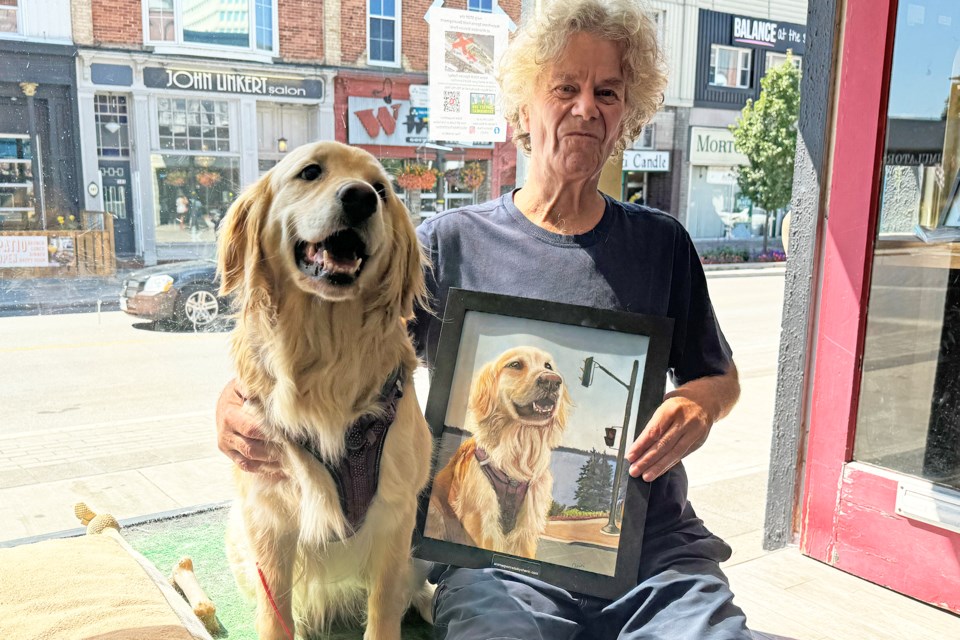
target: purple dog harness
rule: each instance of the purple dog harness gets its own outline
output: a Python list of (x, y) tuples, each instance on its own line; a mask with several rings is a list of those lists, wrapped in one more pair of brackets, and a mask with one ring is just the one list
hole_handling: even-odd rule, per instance
[(491, 464), (487, 452), (479, 446), (475, 450), (475, 457), (484, 473), (487, 477), (495, 491), (500, 508), (500, 525), (503, 533), (508, 534), (514, 529), (519, 511), (524, 501), (530, 482), (522, 482), (512, 478)]
[(392, 373), (382, 388), (378, 400), (383, 410), (382, 416), (367, 414), (360, 417), (350, 427), (345, 434), (346, 454), (338, 460), (331, 462), (323, 458), (311, 441), (298, 442), (325, 467), (332, 477), (336, 486), (341, 507), (354, 533), (359, 529), (377, 491), (379, 481), (380, 463), (387, 432), (396, 417), (398, 401), (403, 397), (404, 370), (400, 367)]

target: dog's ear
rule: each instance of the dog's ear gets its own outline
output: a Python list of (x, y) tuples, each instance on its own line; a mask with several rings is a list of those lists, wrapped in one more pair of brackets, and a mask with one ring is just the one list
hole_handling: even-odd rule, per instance
[(428, 262), (417, 238), (409, 213), (406, 208), (395, 196), (392, 200), (400, 211), (393, 218), (400, 221), (396, 231), (400, 238), (398, 242), (403, 260), (401, 264), (402, 274), (400, 290), (401, 314), (404, 319), (411, 319), (414, 315), (415, 305), (426, 306), (427, 302), (427, 294), (424, 275), (424, 270)]
[(476, 376), (472, 385), (468, 408), (477, 422), (483, 421), (495, 411), (497, 403), (497, 371), (496, 362), (492, 362), (485, 365)]
[(264, 268), (260, 240), (260, 236), (268, 210), (272, 202), (272, 191), (270, 187), (270, 172), (246, 189), (232, 204), (225, 217), (219, 233), (217, 269), (221, 279), (220, 288), (220, 296), (226, 296), (245, 286), (247, 295), (254, 290), (266, 286), (260, 271)]
[(390, 265), (384, 270), (382, 290), (373, 301), (372, 307), (379, 310), (389, 317), (394, 317), (398, 310), (400, 317), (408, 320), (413, 317), (415, 304), (426, 305), (427, 297), (424, 274), (427, 261), (420, 246), (409, 214), (405, 206), (394, 196), (388, 200), (386, 214), (389, 218), (393, 236), (393, 252)]

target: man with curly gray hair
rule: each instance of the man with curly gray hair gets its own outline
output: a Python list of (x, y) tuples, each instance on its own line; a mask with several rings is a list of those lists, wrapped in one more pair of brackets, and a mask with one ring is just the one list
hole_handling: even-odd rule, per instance
[[(680, 459), (703, 444), (713, 423), (728, 413), (739, 396), (739, 383), (729, 347), (715, 319), (697, 254), (685, 230), (673, 217), (647, 208), (618, 202), (598, 191), (600, 171), (611, 155), (626, 148), (659, 109), (667, 78), (654, 24), (636, 0), (557, 0), (517, 32), (501, 61), (499, 75), (504, 111), (518, 147), (529, 156), (529, 173), (524, 187), (495, 201), (435, 215), (418, 228), (418, 234), (433, 263), (428, 285), (442, 311), (449, 287), (455, 287), (672, 317), (675, 328), (669, 368), (677, 388), (670, 392), (638, 440), (627, 450), (631, 474), (652, 483), (637, 586), (613, 602), (571, 593), (526, 576), (497, 569), (436, 568), (433, 577), (438, 584), (435, 606), (435, 637), (452, 640), (621, 639), (700, 640), (750, 638), (743, 612), (732, 603), (733, 596), (718, 563), (730, 557), (730, 548), (705, 528), (687, 501), (687, 480)], [(429, 365), (435, 358), (441, 323), (425, 312), (418, 314), (415, 339)]]
[[(687, 478), (680, 459), (703, 445), (713, 424), (728, 413), (739, 397), (739, 382), (731, 351), (716, 321), (698, 255), (687, 233), (674, 217), (652, 209), (615, 200), (598, 191), (601, 170), (611, 155), (627, 146), (657, 111), (666, 82), (665, 68), (653, 23), (636, 0), (555, 0), (517, 33), (502, 60), (500, 75), (505, 113), (519, 148), (529, 155), (529, 174), (522, 188), (490, 202), (448, 211), (430, 218), (418, 228), (418, 236), (433, 265), (426, 278), (438, 311), (442, 312), (451, 287), (670, 317), (675, 325), (668, 366), (675, 385), (627, 453), (631, 474), (651, 484), (637, 585), (613, 602), (571, 593), (526, 576), (496, 569), (436, 568), (432, 578), (438, 585), (434, 606), (435, 637), (453, 640), (536, 640), (595, 639), (732, 640), (751, 638), (719, 563), (730, 557), (730, 547), (706, 529), (687, 501)], [(271, 449), (258, 439), (258, 427), (243, 410), (232, 382), (222, 393), (218, 407), (219, 446), (242, 470), (270, 473)], [(419, 354), (433, 366), (442, 321), (428, 310), (419, 309), (413, 331)]]

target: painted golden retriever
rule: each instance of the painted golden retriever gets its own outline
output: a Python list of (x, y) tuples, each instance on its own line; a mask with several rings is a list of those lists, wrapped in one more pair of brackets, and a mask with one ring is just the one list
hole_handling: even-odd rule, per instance
[(520, 347), (505, 351), (495, 360), (484, 365), (472, 383), (465, 429), (474, 436), (462, 444), (447, 464), (435, 477), (425, 531), (425, 536), (534, 559), (552, 501), (553, 478), (550, 469), (551, 451), (560, 444), (568, 413), (572, 407), (568, 390), (551, 354), (532, 347)]
[[(409, 216), (393, 191), (385, 171), (370, 154), (332, 141), (299, 147), (242, 194), (229, 211), (218, 243), (222, 295), (236, 293), (238, 317), (231, 343), (237, 374), (253, 409), (262, 413), (266, 436), (278, 449), (284, 477), (278, 480), (253, 473), (235, 472), (237, 495), (228, 532), (228, 554), (239, 585), (257, 600), (256, 629), (261, 640), (322, 633), (335, 619), (366, 619), (365, 640), (399, 640), (402, 616), (412, 601), (428, 617), (431, 591), (412, 565), (410, 547), (419, 493), (428, 480), (432, 439), (416, 398), (411, 376), (418, 363), (404, 324), (425, 294), (421, 254)], [(365, 474), (376, 466), (380, 474)]]

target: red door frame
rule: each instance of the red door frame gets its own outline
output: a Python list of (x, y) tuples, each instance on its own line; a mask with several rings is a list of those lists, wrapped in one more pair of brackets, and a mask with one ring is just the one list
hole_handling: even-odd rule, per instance
[(831, 166), (819, 316), (802, 511), (801, 552), (861, 577), (932, 604), (960, 612), (960, 536), (895, 514), (897, 475), (864, 465), (852, 463), (870, 278), (877, 221), (888, 90), (897, 0), (846, 0)]

